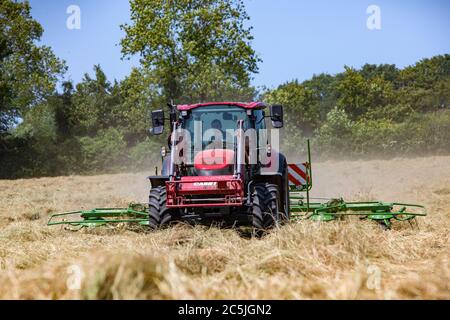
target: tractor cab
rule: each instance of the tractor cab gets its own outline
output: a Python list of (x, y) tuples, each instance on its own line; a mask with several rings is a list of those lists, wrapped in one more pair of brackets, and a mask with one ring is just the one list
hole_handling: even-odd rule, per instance
[(254, 127), (253, 118), (255, 113), (262, 117), (263, 111), (261, 110), (247, 111), (243, 108), (237, 106), (223, 105), (208, 105), (181, 112), (181, 133), (184, 138), (190, 139), (189, 143), (185, 143), (185, 146), (190, 144), (191, 156), (185, 158), (185, 166), (192, 169), (189, 175), (206, 176), (233, 174), (236, 154), (236, 131), (240, 122), (244, 131)]
[[(271, 148), (268, 142), (265, 111), (266, 105), (259, 103), (240, 103), (225, 102), (221, 103), (209, 103), (172, 107), (170, 114), (171, 128), (171, 136), (169, 140), (169, 148), (172, 149), (172, 138), (175, 139), (176, 152), (174, 162), (182, 167), (185, 176), (208, 176), (233, 174), (237, 163), (237, 153), (240, 141), (239, 134), (245, 135), (243, 151), (245, 163), (257, 167), (261, 162), (261, 157), (267, 156)], [(159, 134), (163, 132), (164, 117), (162, 110), (152, 112), (152, 119), (154, 126), (151, 132)], [(281, 127), (283, 123), (281, 106), (274, 106), (270, 107), (273, 127)], [(169, 175), (167, 161), (163, 167), (163, 174)]]
[(253, 110), (231, 105), (208, 105), (181, 112), (181, 133), (190, 140), (189, 143), (192, 153), (190, 157), (185, 158), (185, 167), (193, 169), (187, 174), (199, 176), (230, 175), (234, 173), (239, 140), (237, 136), (240, 129), (243, 134), (251, 131), (255, 133), (252, 141), (247, 141), (244, 152), (248, 155), (251, 149), (257, 152), (258, 138), (257, 129), (265, 129), (264, 112), (261, 108)]

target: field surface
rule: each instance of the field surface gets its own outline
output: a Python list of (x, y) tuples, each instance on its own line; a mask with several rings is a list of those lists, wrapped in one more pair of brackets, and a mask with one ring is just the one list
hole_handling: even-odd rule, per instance
[(363, 161), (323, 162), (314, 166), (314, 196), (327, 197), (343, 197), (347, 200), (377, 200), (419, 203), (427, 206), (429, 217), (418, 219), (419, 229), (413, 228), (407, 223), (394, 223), (392, 231), (384, 231), (373, 222), (349, 220), (329, 223), (301, 222), (284, 226), (260, 240), (247, 238), (235, 230), (223, 230), (213, 227), (180, 226), (152, 233), (123, 226), (111, 228), (86, 229), (76, 232), (59, 227), (47, 227), (46, 222), (51, 213), (107, 206), (125, 206), (132, 201), (146, 201), (149, 185), (145, 178), (150, 173), (106, 175), (87, 177), (78, 176), (7, 181), (0, 181), (0, 299), (450, 299), (450, 157), (430, 157), (424, 158)]

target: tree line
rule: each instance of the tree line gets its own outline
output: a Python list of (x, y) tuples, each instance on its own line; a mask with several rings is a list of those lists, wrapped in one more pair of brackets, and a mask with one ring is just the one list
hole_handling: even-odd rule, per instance
[(159, 164), (159, 151), (166, 137), (149, 137), (150, 111), (164, 107), (167, 102), (190, 103), (209, 101), (245, 101), (260, 100), (285, 105), (285, 127), (282, 133), (282, 149), (300, 151), (306, 137), (312, 139), (316, 156), (349, 157), (415, 155), (450, 152), (450, 54), (424, 59), (403, 69), (388, 64), (378, 65), (367, 64), (358, 69), (347, 67), (338, 75), (319, 74), (306, 81), (289, 81), (273, 89), (257, 89), (251, 85), (251, 76), (257, 72), (261, 59), (252, 48), (251, 27), (247, 27), (249, 18), (242, 0), (181, 0), (175, 1), (131, 0), (131, 23), (121, 26), (126, 36), (120, 41), (124, 57), (140, 55), (140, 67), (133, 69), (123, 81), (108, 80), (100, 65), (95, 65), (91, 77), (87, 72), (79, 83), (63, 80), (67, 70), (65, 62), (57, 57), (50, 48), (38, 44), (43, 32), (42, 26), (32, 17), (29, 3), (10, 0), (0, 0), (0, 178), (11, 178), (71, 174), (86, 174), (110, 171), (151, 169)]

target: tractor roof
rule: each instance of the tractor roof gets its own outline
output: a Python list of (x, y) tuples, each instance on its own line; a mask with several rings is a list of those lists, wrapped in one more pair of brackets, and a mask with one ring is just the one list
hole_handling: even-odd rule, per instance
[(263, 103), (259, 102), (241, 103), (243, 102), (210, 102), (206, 103), (202, 103), (189, 105), (178, 105), (177, 107), (179, 111), (186, 111), (201, 107), (211, 106), (215, 106), (219, 105), (224, 106), (241, 107), (247, 109), (263, 109), (267, 106)]

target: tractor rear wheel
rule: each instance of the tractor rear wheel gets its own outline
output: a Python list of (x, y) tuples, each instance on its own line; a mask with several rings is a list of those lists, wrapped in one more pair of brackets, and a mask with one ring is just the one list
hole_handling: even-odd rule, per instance
[(151, 189), (149, 197), (149, 227), (153, 230), (159, 229), (162, 226), (170, 224), (174, 219), (174, 212), (166, 207), (167, 196), (165, 187), (157, 187), (152, 189)]
[(252, 198), (252, 204), (251, 209), (253, 233), (257, 236), (260, 236), (270, 229), (276, 226), (280, 222), (279, 203), (278, 188), (275, 184), (262, 183), (254, 185), (254, 190), (251, 196)]

